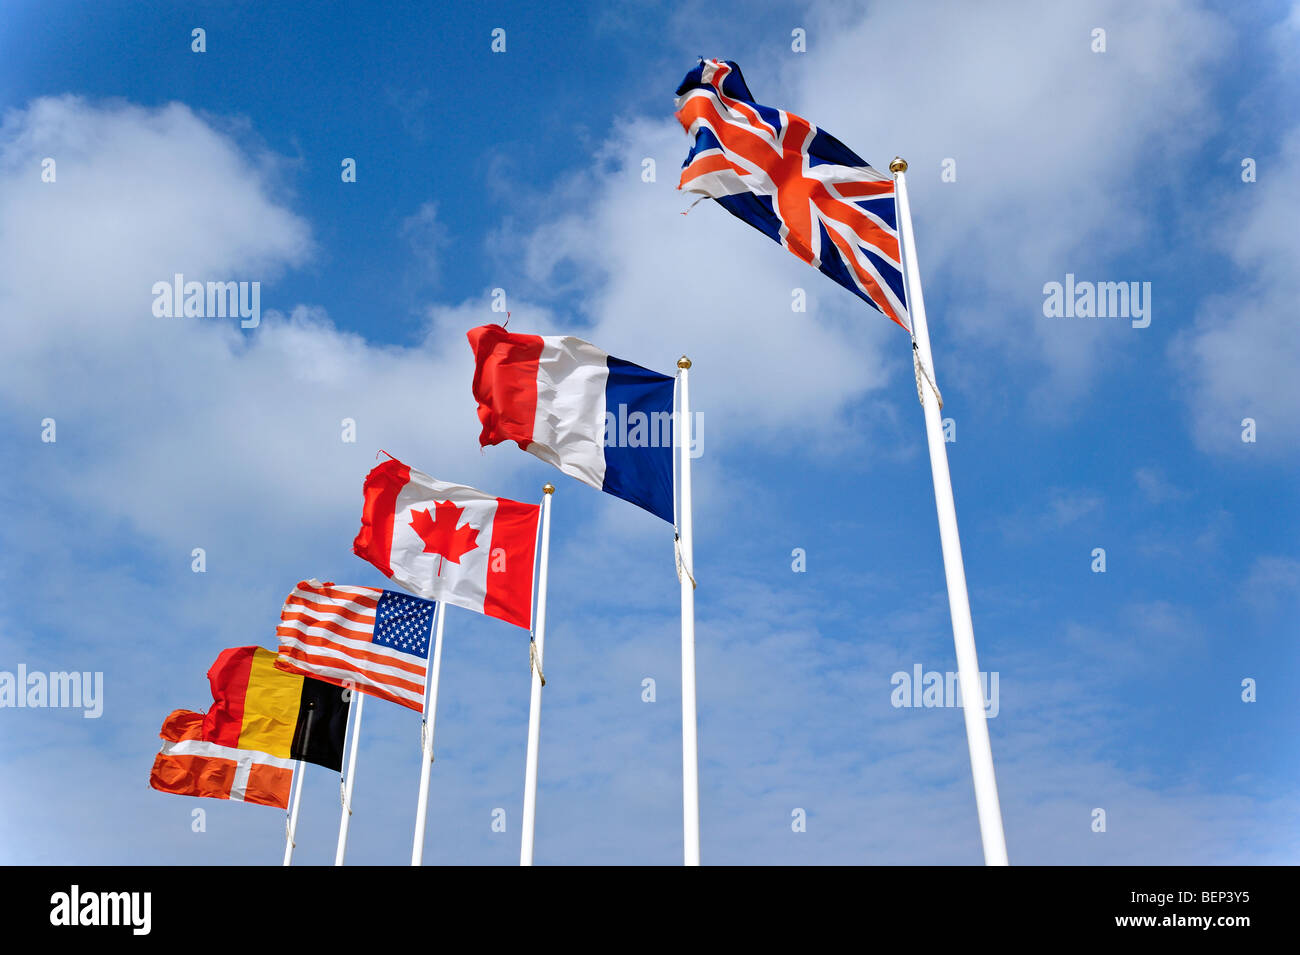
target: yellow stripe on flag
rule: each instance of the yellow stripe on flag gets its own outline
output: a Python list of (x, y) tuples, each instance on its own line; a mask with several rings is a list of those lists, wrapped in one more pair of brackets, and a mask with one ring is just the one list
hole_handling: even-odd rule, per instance
[(288, 758), (300, 711), (304, 678), (275, 668), (277, 653), (258, 647), (251, 663), (238, 748), (260, 751), (278, 757)]

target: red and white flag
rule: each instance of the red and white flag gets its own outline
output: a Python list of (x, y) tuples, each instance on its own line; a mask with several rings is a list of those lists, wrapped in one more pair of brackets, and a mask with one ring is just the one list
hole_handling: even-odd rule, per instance
[(427, 663), (436, 604), (407, 594), (367, 587), (343, 586), (313, 579), (300, 582), (284, 603), (277, 632), (279, 643), (276, 668), (342, 686), (354, 686), (357, 690), (420, 711), (424, 706)]
[(540, 506), (493, 497), (475, 489), (437, 480), (392, 458), (372, 469), (365, 479), (362, 526), (354, 542), (354, 552), (414, 594), (496, 617), (531, 630), (534, 561)]

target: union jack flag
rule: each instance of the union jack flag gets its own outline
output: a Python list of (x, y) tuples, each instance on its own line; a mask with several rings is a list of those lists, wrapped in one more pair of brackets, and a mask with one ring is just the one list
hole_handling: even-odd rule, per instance
[(688, 73), (677, 91), (676, 116), (694, 143), (684, 163), (678, 188), (709, 197), (909, 330), (896, 225), (893, 178), (873, 168), (833, 136), (793, 113), (756, 104), (736, 63), (706, 59)]

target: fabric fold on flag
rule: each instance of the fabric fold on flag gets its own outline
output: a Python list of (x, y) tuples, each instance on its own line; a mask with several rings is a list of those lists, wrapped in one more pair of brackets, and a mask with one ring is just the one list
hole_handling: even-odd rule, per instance
[(283, 671), (305, 675), (338, 686), (343, 686), (417, 710), (423, 710), (430, 637), (436, 604), (410, 595), (368, 587), (342, 586), (313, 579), (300, 582), (285, 600), (276, 632), (280, 642), (275, 666)]
[(151, 788), (174, 794), (227, 799), (287, 808), (295, 760), (310, 762), (340, 771), (349, 704), (340, 688), (276, 669), (276, 654), (259, 646), (223, 650), (208, 672), (214, 702), (205, 714), (176, 709), (166, 718), (160, 733), (163, 745), (155, 760), (150, 779)]
[(688, 73), (677, 90), (676, 117), (693, 141), (682, 170), (678, 189), (707, 196), (910, 331), (897, 232), (894, 183), (891, 175), (878, 171), (832, 135), (791, 112), (756, 104), (736, 63), (711, 59), (702, 61)]
[(668, 522), (673, 523), (673, 406), (674, 378), (614, 357), (587, 342), (573, 337), (514, 334), (496, 324), (473, 328), (466, 334), (476, 359), (472, 389), (483, 428), (479, 440), (482, 447), (511, 441), (573, 478), (637, 505)]
[(393, 458), (374, 467), (365, 478), (362, 524), (353, 546), (354, 552), (414, 594), (492, 616), (526, 629), (531, 629), (534, 567), (540, 506), (495, 497), (473, 488), (439, 481)]
[(151, 770), (150, 785), (153, 789), (172, 794), (227, 799), (287, 809), (294, 770), (293, 760), (256, 751), (226, 746), (205, 739), (203, 735), (204, 714), (177, 709), (164, 722), (160, 735), (164, 742)]

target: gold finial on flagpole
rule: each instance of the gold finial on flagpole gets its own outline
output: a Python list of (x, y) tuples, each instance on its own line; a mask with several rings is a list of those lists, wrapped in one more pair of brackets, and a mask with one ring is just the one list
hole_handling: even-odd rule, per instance
[(692, 365), (691, 360), (684, 355), (677, 361), (677, 367), (684, 369), (689, 369)]
[(548, 482), (548, 483), (544, 485), (543, 490), (544, 494), (550, 495), (555, 491), (555, 487)]
[(896, 157), (890, 162), (889, 167), (890, 171), (895, 173), (907, 171), (908, 166), (907, 161), (900, 157)]

